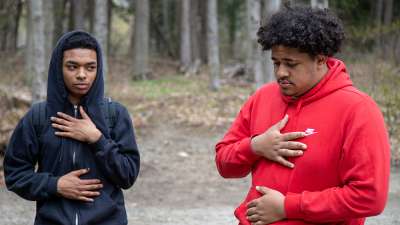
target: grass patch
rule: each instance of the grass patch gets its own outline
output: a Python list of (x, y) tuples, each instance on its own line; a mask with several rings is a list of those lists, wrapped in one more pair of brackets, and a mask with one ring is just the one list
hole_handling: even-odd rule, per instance
[(199, 93), (206, 85), (206, 81), (198, 78), (193, 79), (179, 75), (168, 75), (154, 80), (150, 80), (132, 81), (131, 85), (136, 95), (141, 96), (147, 99), (155, 100), (161, 98), (172, 96), (183, 95), (193, 93)]

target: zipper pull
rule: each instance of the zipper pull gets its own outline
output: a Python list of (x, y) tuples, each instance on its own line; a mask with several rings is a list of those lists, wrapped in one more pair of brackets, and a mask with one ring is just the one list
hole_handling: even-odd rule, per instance
[(74, 117), (77, 118), (78, 113), (77, 108), (78, 110), (78, 105), (74, 105)]

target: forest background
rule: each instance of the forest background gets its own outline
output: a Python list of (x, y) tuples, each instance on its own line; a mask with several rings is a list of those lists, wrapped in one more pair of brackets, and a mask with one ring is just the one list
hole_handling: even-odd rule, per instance
[[(154, 196), (150, 193), (159, 185), (172, 192), (169, 196), (157, 197), (156, 204), (185, 205), (192, 203), (193, 194), (198, 204), (227, 204), (232, 206), (226, 212), (231, 216), (233, 208), (244, 196), (249, 181), (226, 181), (219, 177), (213, 162), (215, 142), (224, 134), (245, 101), (256, 89), (265, 83), (273, 81), (273, 68), (269, 51), (262, 51), (257, 42), (256, 30), (275, 12), (283, 7), (305, 5), (330, 9), (342, 19), (346, 30), (346, 39), (341, 51), (336, 57), (345, 62), (355, 86), (373, 97), (383, 112), (390, 137), (392, 156), (391, 162), (393, 171), (398, 174), (400, 162), (400, 1), (394, 0), (151, 0), (0, 0), (0, 160), (4, 153), (10, 136), (19, 119), (25, 114), (33, 102), (45, 99), (48, 64), (52, 49), (61, 35), (68, 30), (82, 29), (92, 33), (100, 42), (103, 48), (106, 63), (106, 95), (127, 106), (133, 119), (142, 156), (142, 168), (138, 183), (133, 189), (133, 194), (128, 196), (136, 210), (145, 201), (151, 209)], [(155, 219), (159, 210), (154, 209), (148, 220), (130, 215), (145, 224), (168, 224)], [(14, 197), (10, 198), (19, 204), (24, 205), (19, 213), (23, 214), (34, 210)], [(27, 224), (10, 215), (8, 224)], [(192, 198), (183, 196), (181, 192), (190, 194)], [(193, 188), (193, 183), (203, 187)], [(399, 179), (395, 185), (400, 187)], [(400, 190), (395, 196), (400, 197)]]

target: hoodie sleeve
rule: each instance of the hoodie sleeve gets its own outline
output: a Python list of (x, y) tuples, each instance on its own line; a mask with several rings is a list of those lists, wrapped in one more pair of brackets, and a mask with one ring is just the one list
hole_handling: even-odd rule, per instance
[(25, 199), (35, 201), (47, 199), (56, 196), (57, 190), (57, 184), (58, 178), (49, 173), (39, 172), (35, 172), (35, 167), (38, 159), (39, 147), (36, 133), (32, 123), (32, 111), (30, 111), (18, 124), (13, 133), (6, 151), (4, 161), (4, 165), (5, 181), (8, 189), (14, 192)]
[(287, 218), (292, 219), (301, 219), (314, 222), (343, 221), (347, 219), (368, 217), (376, 215), (382, 212), (387, 201), (388, 187), (388, 182), (390, 170), (390, 148), (387, 134), (383, 118), (378, 108), (373, 101), (368, 98), (367, 100), (355, 105), (347, 120), (345, 127), (341, 161), (339, 165), (339, 174), (342, 185), (320, 191), (312, 192), (305, 191), (301, 193), (288, 193), (285, 199), (284, 205)]
[(133, 125), (128, 112), (125, 107), (116, 103), (117, 109), (117, 120), (114, 128), (112, 132), (114, 135), (113, 139), (108, 139), (102, 135), (100, 139), (96, 143), (92, 144), (92, 150), (94, 151), (97, 164), (98, 164), (107, 178), (120, 188), (127, 189), (133, 185), (138, 175), (140, 166), (140, 157), (135, 138)]
[(250, 97), (241, 109), (235, 120), (221, 141), (216, 144), (216, 155), (215, 159), (218, 171), (222, 177), (229, 178), (238, 178), (247, 176), (251, 170), (253, 165), (260, 157), (254, 153), (251, 148), (250, 120), (251, 110), (253, 103), (253, 97)]

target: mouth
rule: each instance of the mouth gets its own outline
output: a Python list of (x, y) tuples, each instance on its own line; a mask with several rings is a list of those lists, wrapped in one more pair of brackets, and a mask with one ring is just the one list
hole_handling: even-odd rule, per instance
[(283, 88), (287, 88), (293, 85), (293, 83), (288, 80), (281, 79), (283, 80), (278, 80), (278, 84)]
[(89, 84), (85, 83), (76, 83), (78, 84), (74, 84), (73, 86), (78, 89), (81, 90), (85, 90), (89, 89)]

